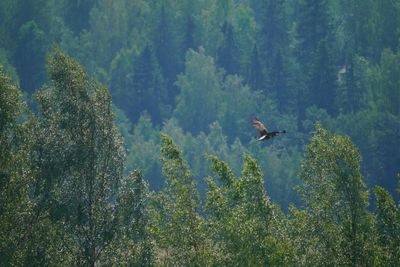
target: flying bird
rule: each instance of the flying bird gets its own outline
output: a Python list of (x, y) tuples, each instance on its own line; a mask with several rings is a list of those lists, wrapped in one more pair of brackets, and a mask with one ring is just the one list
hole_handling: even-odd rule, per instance
[(281, 131), (275, 131), (269, 132), (262, 122), (255, 117), (254, 116), (252, 123), (253, 127), (260, 132), (260, 136), (257, 138), (256, 136), (257, 141), (262, 141), (267, 140), (278, 135), (282, 133), (286, 133), (286, 131), (285, 130)]

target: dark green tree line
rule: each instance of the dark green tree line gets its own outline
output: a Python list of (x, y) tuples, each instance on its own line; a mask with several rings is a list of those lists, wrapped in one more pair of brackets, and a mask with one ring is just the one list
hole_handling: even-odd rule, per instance
[[(215, 143), (221, 147), (216, 152), (223, 150), (239, 153), (243, 167), (240, 174), (229, 166), (228, 161), (238, 162), (227, 156), (227, 162), (216, 156), (207, 156), (210, 173), (206, 178), (205, 201), (201, 200), (195, 177), (182, 151), (168, 135), (160, 134), (161, 145), (157, 154), (161, 155), (162, 175), (166, 181), (161, 191), (150, 193), (141, 171), (135, 171), (129, 176), (123, 176), (124, 152), (122, 140), (116, 128), (109, 94), (105, 88), (94, 80), (89, 79), (83, 68), (74, 60), (56, 48), (49, 56), (48, 65), (51, 83), (36, 93), (37, 109), (31, 113), (22, 100), (19, 89), (3, 73), (0, 80), (1, 108), (0, 141), (2, 152), (0, 159), (1, 197), (0, 217), (1, 265), (6, 266), (21, 266), (44, 265), (54, 266), (137, 265), (143, 266), (176, 265), (220, 265), (329, 266), (333, 265), (352, 266), (398, 266), (399, 217), (399, 206), (383, 187), (376, 187), (376, 209), (370, 211), (368, 191), (361, 173), (361, 156), (349, 137), (330, 133), (317, 123), (303, 160), (300, 173), (301, 182), (297, 188), (302, 202), (298, 207), (292, 206), (287, 214), (266, 194), (262, 169), (256, 160), (246, 153), (239, 140), (229, 148), (218, 124), (212, 126), (209, 136), (200, 135), (204, 143)], [(146, 137), (143, 145), (156, 141), (149, 117), (143, 116), (135, 129), (134, 138)], [(164, 130), (173, 134), (180, 141), (192, 140), (171, 123), (164, 125)], [(274, 157), (266, 157), (270, 162)]]

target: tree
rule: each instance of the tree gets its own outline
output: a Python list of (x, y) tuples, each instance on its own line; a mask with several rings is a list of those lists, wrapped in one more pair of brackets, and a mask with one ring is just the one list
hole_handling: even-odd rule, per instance
[(400, 69), (399, 65), (400, 61), (400, 54), (393, 53), (391, 50), (386, 49), (382, 51), (380, 64), (369, 69), (367, 93), (366, 104), (371, 105), (379, 110), (386, 111), (400, 118), (400, 93), (398, 89), (400, 85), (400, 77), (399, 79)]
[[(39, 113), (36, 117), (36, 123), (34, 131), (36, 139), (33, 148), (32, 163), (35, 176), (34, 187), (35, 212), (42, 222), (48, 220), (52, 223), (45, 233), (54, 239), (45, 247), (41, 255), (43, 264), (51, 260), (68, 264), (93, 266), (100, 262), (106, 263), (108, 258), (104, 256), (106, 251), (120, 229), (116, 215), (119, 208), (114, 204), (118, 197), (122, 177), (124, 153), (120, 137), (114, 124), (114, 117), (111, 106), (111, 98), (107, 90), (97, 82), (88, 79), (82, 67), (75, 61), (56, 48), (49, 57), (48, 61), (50, 78), (54, 84), (50, 87), (45, 87), (36, 94)], [(51, 254), (61, 248), (65, 251), (59, 260), (56, 254)]]
[(174, 117), (177, 118), (183, 129), (194, 133), (198, 133), (202, 130), (207, 128), (209, 124), (216, 120), (219, 110), (219, 103), (221, 95), (220, 80), (220, 75), (215, 65), (213, 58), (205, 54), (204, 50), (202, 49), (198, 52), (191, 50), (186, 53), (185, 72), (178, 76), (177, 84), (180, 89), (180, 92), (177, 98), (175, 110), (173, 112)]
[(29, 237), (29, 230), (31, 220), (30, 215), (30, 211), (32, 207), (29, 197), (29, 189), (28, 185), (30, 181), (29, 168), (29, 136), (31, 128), (30, 122), (21, 117), (27, 114), (26, 106), (20, 101), (21, 93), (19, 89), (4, 73), (1, 64), (0, 67), (0, 168), (0, 265), (5, 266), (24, 265), (25, 247), (24, 243)]
[(256, 90), (262, 90), (264, 89), (263, 85), (265, 81), (264, 73), (259, 54), (258, 47), (255, 45), (253, 48), (249, 66), (248, 69), (246, 78), (246, 82), (250, 87), (251, 89)]
[(160, 66), (161, 72), (165, 80), (167, 88), (169, 103), (173, 103), (175, 97), (177, 93), (174, 83), (176, 79), (176, 75), (180, 72), (179, 65), (179, 57), (176, 56), (177, 52), (177, 46), (172, 24), (170, 20), (164, 4), (162, 4), (160, 12), (158, 24), (155, 32), (153, 42), (155, 50), (155, 54)]
[(300, 11), (297, 33), (299, 41), (298, 48), (298, 59), (303, 69), (303, 77), (306, 87), (306, 92), (302, 92), (303, 98), (307, 98), (300, 108), (299, 114), (301, 119), (303, 119), (304, 113), (304, 107), (313, 104), (325, 109), (331, 114), (335, 114), (334, 97), (336, 93), (336, 73), (335, 68), (333, 38), (333, 28), (330, 14), (328, 11), (328, 1), (324, 0), (308, 0), (303, 2)]
[(137, 99), (134, 107), (137, 113), (134, 115), (138, 116), (142, 110), (147, 110), (155, 123), (160, 123), (167, 114), (166, 106), (172, 102), (168, 102), (168, 91), (166, 90), (164, 80), (152, 50), (149, 46), (146, 46), (139, 56), (134, 66), (133, 75), (133, 89), (135, 90)]
[(264, 189), (263, 175), (257, 162), (248, 155), (245, 155), (242, 173), (240, 178), (236, 178), (227, 164), (214, 156), (210, 156), (211, 168), (218, 178), (207, 177), (208, 188), (205, 209), (209, 213), (208, 220), (209, 230), (215, 250), (214, 255), (215, 265), (244, 266), (258, 266), (262, 265), (285, 266), (290, 265), (291, 251), (284, 228), (279, 223), (282, 215), (277, 207), (271, 202)]
[(182, 45), (184, 54), (190, 49), (195, 49), (195, 35), (196, 25), (192, 15), (187, 16), (187, 20), (185, 26), (185, 31)]
[[(286, 56), (290, 53), (287, 18), (285, 11), (285, 1), (281, 0), (277, 1), (263, 0), (260, 4), (260, 30), (258, 34), (258, 43), (260, 47), (260, 52), (261, 62), (263, 62), (264, 75), (268, 83), (263, 89), (266, 93), (281, 94), (281, 92), (287, 90), (285, 80), (288, 78), (286, 73)], [(278, 98), (279, 104), (283, 104), (283, 98)]]
[(207, 259), (203, 256), (207, 249), (204, 245), (203, 240), (203, 221), (199, 214), (200, 210), (199, 194), (196, 189), (196, 185), (193, 179), (187, 163), (182, 157), (182, 153), (167, 135), (161, 134), (161, 139), (162, 145), (161, 149), (163, 166), (162, 171), (166, 182), (166, 186), (160, 193), (155, 196), (154, 204), (153, 219), (154, 224), (152, 230), (155, 235), (156, 245), (160, 250), (160, 256), (161, 264), (184, 265), (204, 265)]
[(120, 51), (113, 61), (111, 71), (112, 75), (111, 84), (112, 93), (116, 104), (124, 110), (128, 116), (133, 122), (137, 122), (143, 112), (147, 111), (155, 123), (160, 123), (170, 110), (168, 107), (168, 97), (165, 83), (155, 56), (153, 50), (149, 44), (143, 48), (143, 50), (136, 56), (133, 50), (124, 50)]
[(16, 69), (21, 81), (21, 85), (22, 89), (28, 92), (33, 93), (35, 89), (42, 85), (45, 80), (45, 69), (43, 63), (45, 60), (45, 55), (48, 49), (45, 32), (39, 27), (35, 21), (28, 21), (21, 26), (19, 30), (18, 44), (15, 57), (16, 65)]
[(307, 224), (300, 236), (300, 240), (295, 240), (299, 237), (294, 237), (295, 243), (302, 244), (297, 249), (298, 260), (305, 265), (323, 266), (335, 264), (350, 266), (373, 265), (376, 236), (373, 229), (372, 217), (367, 208), (368, 204), (368, 192), (360, 172), (360, 155), (348, 137), (331, 134), (317, 123), (311, 142), (307, 147), (307, 152), (303, 160), (300, 176), (303, 183), (299, 191), (306, 207), (302, 212), (294, 211), (295, 219)]
[(152, 266), (154, 262), (153, 247), (150, 237), (149, 227), (150, 227), (149, 193), (148, 186), (139, 170), (135, 170), (125, 179), (121, 185), (121, 192), (117, 202), (118, 210), (117, 217), (118, 222), (117, 227), (119, 227), (118, 234), (114, 239), (110, 247), (106, 252), (112, 265), (143, 266)]
[(234, 36), (233, 28), (226, 20), (222, 27), (223, 40), (217, 51), (216, 61), (218, 65), (224, 69), (228, 74), (238, 74), (240, 69), (240, 51)]
[(261, 105), (266, 102), (265, 98), (260, 91), (254, 91), (244, 84), (240, 76), (234, 75), (227, 75), (221, 83), (222, 93), (221, 98), (222, 100), (219, 105), (219, 110), (220, 108), (218, 119), (222, 127), (225, 134), (229, 133), (227, 136), (230, 144), (235, 138), (239, 138), (242, 141), (248, 140), (250, 134), (245, 130), (249, 127), (249, 122), (254, 114), (261, 114)]
[(89, 14), (91, 10), (96, 2), (95, 0), (75, 0), (71, 1), (64, 1), (63, 5), (64, 15), (65, 20), (71, 30), (76, 34), (77, 34), (81, 31), (89, 28), (89, 18), (90, 18)]
[(400, 263), (400, 249), (398, 245), (400, 241), (400, 212), (399, 207), (394, 201), (391, 195), (383, 188), (379, 186), (375, 188), (375, 193), (377, 201), (377, 208), (376, 210), (379, 239), (379, 243), (383, 250), (382, 257), (383, 255), (383, 265), (390, 266), (398, 266)]
[(151, 190), (161, 190), (164, 181), (163, 181), (161, 173), (161, 165), (159, 152), (161, 147), (158, 129), (153, 126), (150, 116), (145, 114), (140, 117), (133, 130), (131, 138), (131, 145), (127, 147), (129, 152), (127, 157), (126, 170), (130, 172), (136, 169), (139, 169), (147, 179)]

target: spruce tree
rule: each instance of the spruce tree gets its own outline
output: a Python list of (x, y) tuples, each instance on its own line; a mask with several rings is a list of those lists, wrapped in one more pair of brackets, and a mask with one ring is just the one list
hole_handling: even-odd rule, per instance
[(223, 68), (228, 74), (238, 74), (240, 69), (240, 60), (239, 62), (240, 55), (240, 51), (238, 47), (237, 42), (235, 39), (233, 28), (226, 20), (222, 27), (223, 40), (222, 43), (218, 49), (216, 59), (218, 66)]
[(166, 85), (168, 94), (169, 103), (174, 103), (174, 99), (177, 93), (177, 88), (173, 85), (176, 79), (176, 75), (180, 72), (178, 61), (177, 52), (177, 46), (176, 41), (175, 34), (171, 20), (169, 14), (166, 9), (164, 4), (162, 4), (159, 17), (159, 20), (154, 33), (154, 39), (153, 43), (157, 60), (160, 66), (161, 72), (165, 80)]
[(328, 7), (328, 1), (324, 0), (305, 0), (301, 6), (297, 30), (297, 34), (299, 40), (297, 57), (303, 69), (303, 80), (306, 86), (304, 92), (300, 92), (305, 99), (300, 108), (299, 114), (301, 120), (304, 113), (304, 107), (314, 104), (321, 108), (325, 109), (331, 114), (335, 114), (335, 110), (334, 101), (336, 93), (336, 73), (335, 68), (336, 64), (334, 59), (333, 32), (332, 22)]
[(153, 51), (150, 46), (146, 46), (137, 59), (134, 65), (133, 74), (133, 79), (132, 88), (135, 92), (135, 99), (131, 99), (134, 101), (133, 110), (128, 112), (137, 120), (142, 112), (146, 109), (154, 122), (160, 123), (167, 114), (168, 110), (166, 107), (169, 104), (168, 99), (168, 93), (166, 89), (163, 77), (161, 73)]

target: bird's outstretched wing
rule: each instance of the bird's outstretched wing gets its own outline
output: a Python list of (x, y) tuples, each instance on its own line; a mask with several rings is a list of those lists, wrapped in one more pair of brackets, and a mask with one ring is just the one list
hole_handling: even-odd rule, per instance
[(267, 129), (261, 121), (260, 121), (255, 117), (254, 116), (252, 123), (253, 127), (260, 132), (260, 136), (266, 135), (268, 134), (268, 130)]

